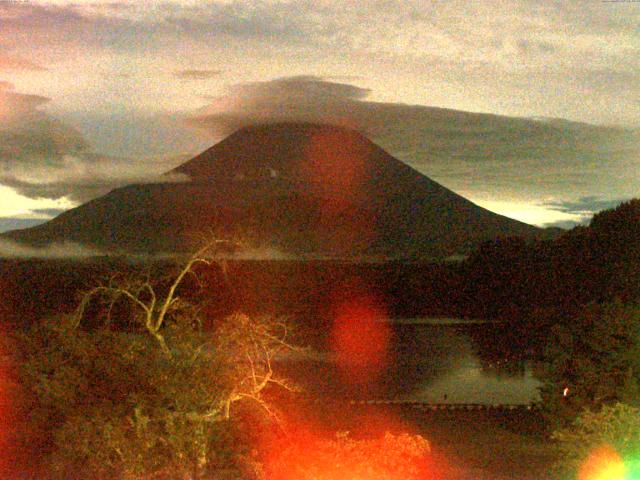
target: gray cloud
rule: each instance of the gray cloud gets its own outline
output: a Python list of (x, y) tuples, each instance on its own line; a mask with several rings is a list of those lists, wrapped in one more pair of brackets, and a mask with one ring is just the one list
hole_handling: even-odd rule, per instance
[(43, 215), (51, 218), (56, 216), (66, 211), (66, 209), (54, 208), (45, 208), (41, 209), (33, 209), (32, 212), (37, 215)]
[(174, 76), (179, 79), (184, 80), (204, 80), (212, 78), (218, 76), (222, 74), (222, 70), (202, 69), (188, 69), (184, 70), (179, 70), (174, 72)]
[(2, 1), (0, 5), (0, 31), (7, 46), (18, 52), (41, 49), (58, 59), (63, 59), (69, 47), (92, 54), (97, 50), (120, 51), (143, 50), (147, 49), (157, 51), (162, 49), (162, 17), (143, 21), (126, 15), (126, 10), (116, 8), (117, 1), (110, 5), (72, 3), (65, 5), (46, 4), (31, 2), (12, 2)]
[(630, 200), (630, 198), (610, 199), (605, 199), (593, 196), (584, 196), (577, 200), (557, 201), (545, 202), (542, 205), (556, 211), (577, 215), (589, 218), (599, 211), (613, 208), (626, 201)]
[(543, 227), (555, 227), (565, 229), (570, 229), (580, 225), (585, 225), (589, 224), (593, 216), (600, 211), (614, 208), (631, 198), (608, 199), (594, 196), (584, 196), (574, 200), (560, 200), (544, 202), (540, 205), (550, 210), (565, 213), (579, 218), (579, 220), (562, 220), (541, 225)]
[(174, 165), (176, 160), (151, 157), (135, 159), (102, 155), (95, 153), (80, 133), (70, 126), (51, 117), (37, 108), (49, 99), (38, 96), (21, 94), (10, 91), (0, 91), (0, 184), (14, 188), (19, 193), (28, 197), (56, 199), (64, 197), (76, 202), (85, 201), (105, 193), (116, 187), (132, 183), (187, 182), (187, 177), (161, 174)]
[[(544, 4), (523, 0), (514, 0), (506, 10), (502, 1), (467, 2), (458, 0), (431, 5), (419, 0), (374, 0), (364, 3), (353, 0), (299, 1), (293, 2), (282, 0), (178, 2), (166, 0), (149, 9), (144, 3), (116, 2), (83, 4), (71, 2), (65, 5), (47, 5), (28, 2), (0, 2), (0, 29), (10, 34), (24, 36), (30, 31), (34, 42), (60, 41), (67, 42), (90, 41), (89, 45), (140, 50), (161, 49), (169, 38), (212, 40), (219, 38), (267, 41), (314, 47), (331, 47), (338, 51), (354, 51), (357, 55), (369, 50), (378, 54), (424, 55), (431, 52), (449, 59), (454, 52), (465, 61), (489, 54), (511, 54), (566, 53), (565, 47), (593, 52), (592, 58), (572, 59), (576, 64), (602, 61), (606, 56), (618, 56), (625, 47), (624, 43), (613, 44), (611, 39), (626, 40), (633, 48), (632, 39), (637, 36), (637, 21), (640, 15), (636, 10), (618, 8), (589, 0)], [(126, 44), (135, 34), (139, 41)]]
[(321, 121), (340, 124), (354, 124), (358, 129), (369, 130), (363, 120), (375, 121), (377, 118), (367, 118), (367, 111), (371, 103), (361, 101), (369, 94), (369, 90), (345, 83), (330, 82), (318, 77), (308, 76), (297, 76), (262, 82), (255, 82), (234, 85), (227, 88), (226, 95), (215, 100), (190, 120), (192, 124), (206, 128), (219, 137), (227, 135), (241, 127), (250, 124), (295, 120), (306, 121)]
[(64, 167), (63, 159), (67, 155), (83, 156), (88, 152), (88, 147), (79, 133), (66, 125), (53, 119), (37, 108), (47, 102), (48, 98), (32, 95), (27, 95), (16, 93), (12, 91), (0, 91), (0, 183), (11, 185), (12, 181), (24, 175), (31, 175), (44, 169), (51, 170)]
[(548, 54), (553, 53), (556, 49), (553, 43), (545, 41), (541, 41), (525, 39), (520, 39), (517, 43), (518, 47), (522, 53), (535, 55), (538, 54)]
[[(187, 5), (168, 1), (159, 3), (151, 10), (144, 4), (120, 2), (82, 4), (71, 2), (67, 4), (51, 5), (28, 2), (0, 1), (0, 30), (7, 35), (7, 43), (12, 47), (18, 48), (28, 42), (32, 45), (64, 45), (122, 51), (162, 51), (168, 43), (183, 44), (186, 39), (211, 40), (234, 38), (253, 40), (289, 41), (295, 37), (304, 42), (308, 21), (295, 14), (296, 7), (285, 2), (221, 2), (213, 1)], [(314, 10), (307, 5), (303, 11)]]
[(93, 57), (101, 50), (153, 55), (173, 63), (175, 52), (197, 51), (200, 59), (217, 54), (248, 67), (267, 58), (281, 72), (283, 64), (301, 72), (346, 62), (351, 74), (378, 76), (377, 81), (415, 80), (425, 94), (421, 102), (479, 111), (499, 112), (511, 115), (547, 115), (581, 119), (594, 119), (601, 123), (640, 124), (637, 107), (640, 90), (640, 43), (637, 30), (640, 9), (589, 0), (539, 3), (528, 0), (513, 0), (506, 9), (500, 0), (473, 2), (460, 0), (432, 3), (416, 0), (373, 0), (365, 3), (353, 0), (297, 1), (279, 0), (186, 2), (167, 0), (155, 3), (151, 10), (144, 2), (123, 1), (104, 3), (69, 2), (60, 6), (28, 2), (0, 2), (0, 28), (8, 48), (21, 52), (23, 48), (49, 50), (61, 58), (69, 47)]
[(164, 167), (167, 171), (179, 164), (181, 157), (183, 161), (198, 153), (211, 145), (211, 139), (208, 133), (196, 130), (184, 124), (184, 114), (153, 114), (132, 110), (125, 113), (111, 113), (90, 111), (84, 112), (66, 112), (60, 116), (62, 121), (79, 129), (95, 149), (110, 156), (134, 158), (136, 163), (143, 162), (154, 172), (160, 172)]
[(27, 165), (14, 166), (11, 171), (0, 175), (0, 183), (13, 188), (21, 194), (33, 198), (42, 198), (55, 199), (66, 197), (73, 202), (83, 202), (105, 194), (115, 188), (129, 184), (160, 183), (179, 183), (191, 181), (185, 174), (164, 174), (160, 172), (152, 172), (159, 167), (131, 159), (99, 156), (91, 154), (82, 156), (63, 156), (55, 165), (33, 164), (33, 160)]
[(569, 230), (575, 227), (581, 225), (585, 225), (589, 223), (589, 219), (580, 222), (568, 220), (545, 223), (538, 226), (545, 228), (559, 228), (565, 230)]
[(12, 230), (21, 229), (32, 227), (43, 223), (47, 221), (47, 219), (20, 218), (4, 218), (0, 217), (0, 233)]
[(270, 3), (257, 1), (251, 4), (236, 2), (225, 4), (211, 2), (204, 8), (174, 10), (165, 17), (165, 22), (177, 28), (185, 34), (189, 36), (201, 39), (213, 39), (223, 37), (231, 37), (249, 40), (269, 39), (273, 41), (284, 42), (305, 42), (305, 34), (309, 32), (309, 23), (300, 18), (295, 4), (286, 4), (282, 2), (274, 2)]
[(21, 119), (29, 117), (33, 119), (38, 118), (41, 122), (46, 116), (40, 112), (36, 111), (36, 108), (43, 104), (49, 102), (48, 98), (36, 95), (19, 94), (12, 91), (13, 85), (8, 82), (3, 82), (3, 87), (0, 91), (0, 133), (3, 129), (3, 125), (9, 122), (13, 125), (19, 124)]
[(9, 55), (0, 51), (0, 71), (42, 71), (46, 70), (45, 68), (32, 62), (17, 56)]
[(52, 244), (42, 248), (29, 247), (18, 243), (6, 240), (0, 240), (0, 257), (11, 258), (47, 258), (51, 259), (66, 258), (85, 258), (98, 256), (104, 254), (98, 250), (78, 244), (70, 242)]
[(368, 90), (357, 86), (308, 77), (294, 77), (235, 85), (192, 118), (191, 122), (221, 138), (244, 125), (285, 121), (325, 122), (348, 126), (361, 130), (394, 155), (454, 190), (485, 198), (511, 198), (530, 201), (546, 198), (562, 198), (569, 187), (577, 196), (597, 195), (603, 198), (633, 196), (640, 190), (640, 178), (627, 175), (640, 168), (640, 132), (616, 128), (599, 127), (567, 121), (515, 118), (404, 104), (372, 102), (367, 100)]

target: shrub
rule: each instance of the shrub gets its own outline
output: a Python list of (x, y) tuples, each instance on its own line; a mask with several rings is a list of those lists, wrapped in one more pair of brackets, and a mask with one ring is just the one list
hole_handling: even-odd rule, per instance
[(560, 454), (560, 459), (555, 469), (560, 478), (575, 478), (576, 473), (578, 480), (623, 480), (640, 478), (640, 416), (640, 409), (617, 402), (613, 406), (605, 405), (598, 411), (584, 410), (569, 427), (555, 431), (552, 436), (558, 443)]
[[(265, 394), (269, 386), (290, 387), (286, 380), (274, 373), (272, 359), (283, 349), (291, 348), (287, 342), (287, 325), (279, 320), (235, 314), (218, 322), (214, 332), (203, 331), (200, 309), (179, 296), (178, 290), (184, 278), (195, 274), (191, 268), (197, 263), (211, 263), (206, 254), (215, 242), (204, 246), (188, 259), (166, 286), (147, 275), (114, 276), (105, 284), (99, 284), (83, 296), (76, 315), (37, 324), (17, 338), (24, 389), (34, 426), (32, 440), (48, 457), (48, 466), (62, 478), (83, 478), (90, 474), (105, 478), (198, 479), (225, 464), (237, 449), (237, 442), (227, 441), (233, 429), (232, 406), (240, 402), (249, 402), (270, 413), (274, 411)], [(113, 309), (120, 302), (131, 304), (131, 330), (117, 330), (109, 320)], [(107, 307), (104, 321), (88, 329), (82, 324), (86, 307), (96, 301)]]
[(375, 439), (353, 439), (346, 435), (338, 435), (333, 439), (318, 439), (312, 440), (296, 439), (265, 463), (266, 477), (270, 480), (365, 480), (374, 478), (378, 480), (409, 480), (426, 478), (426, 456), (430, 450), (429, 443), (422, 436), (405, 434), (395, 435), (387, 432), (383, 437)]
[[(59, 478), (83, 478), (89, 473), (106, 478), (145, 478), (149, 475), (159, 478), (199, 478), (212, 469), (228, 464), (237, 450), (229, 437), (234, 427), (229, 411), (230, 404), (240, 400), (238, 394), (250, 396), (261, 402), (261, 393), (242, 383), (247, 375), (227, 350), (218, 350), (219, 337), (191, 330), (167, 328), (163, 333), (173, 355), (168, 357), (151, 336), (105, 330), (82, 331), (64, 322), (52, 322), (34, 327), (22, 336), (21, 347), (23, 359), (22, 379), (32, 420), (31, 441), (47, 454), (46, 468)], [(252, 358), (257, 366), (263, 359)], [(232, 324), (226, 329), (236, 331)], [(233, 316), (227, 322), (233, 324)]]
[[(553, 328), (545, 354), (544, 384), (541, 393), (546, 415), (552, 426), (566, 426), (581, 412), (586, 408), (597, 410), (603, 405), (621, 402), (633, 405), (640, 400), (638, 396), (640, 379), (640, 306), (616, 301), (609, 303), (588, 305), (578, 317)], [(568, 387), (568, 395), (563, 397), (563, 389)]]

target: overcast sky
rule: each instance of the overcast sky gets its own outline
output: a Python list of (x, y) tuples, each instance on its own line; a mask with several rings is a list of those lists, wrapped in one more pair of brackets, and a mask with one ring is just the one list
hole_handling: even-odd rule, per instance
[(0, 229), (47, 217), (129, 181), (149, 181), (244, 123), (292, 117), (344, 122), (361, 128), (393, 154), (448, 187), (495, 211), (536, 224), (579, 220), (595, 210), (636, 195), (640, 187), (640, 143), (637, 132), (597, 129), (593, 135), (582, 127), (553, 122), (563, 134), (534, 133), (520, 124), (479, 119), (488, 135), (481, 136), (459, 118), (450, 126), (429, 106), (518, 117), (553, 117), (600, 125), (640, 128), (640, 2), (499, 0), (430, 2), (405, 0), (208, 1), (0, 1)]

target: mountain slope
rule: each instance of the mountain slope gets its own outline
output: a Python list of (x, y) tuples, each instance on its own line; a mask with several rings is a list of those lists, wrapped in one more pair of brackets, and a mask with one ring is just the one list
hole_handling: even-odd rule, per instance
[(63, 241), (79, 242), (107, 250), (151, 253), (189, 249), (189, 239), (201, 232), (215, 231), (217, 235), (242, 237), (252, 246), (279, 250), (294, 254), (351, 257), (440, 257), (467, 251), (478, 242), (502, 235), (539, 236), (544, 231), (485, 210), (438, 184), (388, 154), (357, 132), (340, 127), (300, 123), (283, 123), (243, 128), (171, 172), (186, 174), (191, 182), (133, 185), (121, 188), (69, 211), (40, 226), (6, 233), (2, 237), (34, 245)]

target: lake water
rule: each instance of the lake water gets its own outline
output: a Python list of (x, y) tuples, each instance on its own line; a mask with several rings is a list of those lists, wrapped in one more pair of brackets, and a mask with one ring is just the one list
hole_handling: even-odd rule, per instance
[[(390, 323), (392, 332), (387, 360), (378, 373), (363, 382), (342, 372), (329, 349), (321, 346), (309, 358), (286, 362), (288, 374), (301, 384), (305, 390), (316, 395), (343, 398), (390, 399), (436, 403), (521, 404), (528, 404), (539, 400), (538, 388), (541, 384), (533, 375), (533, 363), (525, 353), (516, 350), (509, 345), (501, 345), (500, 329), (489, 323), (480, 322), (466, 323), (453, 319), (403, 319)], [(482, 329), (482, 335), (477, 334)]]

